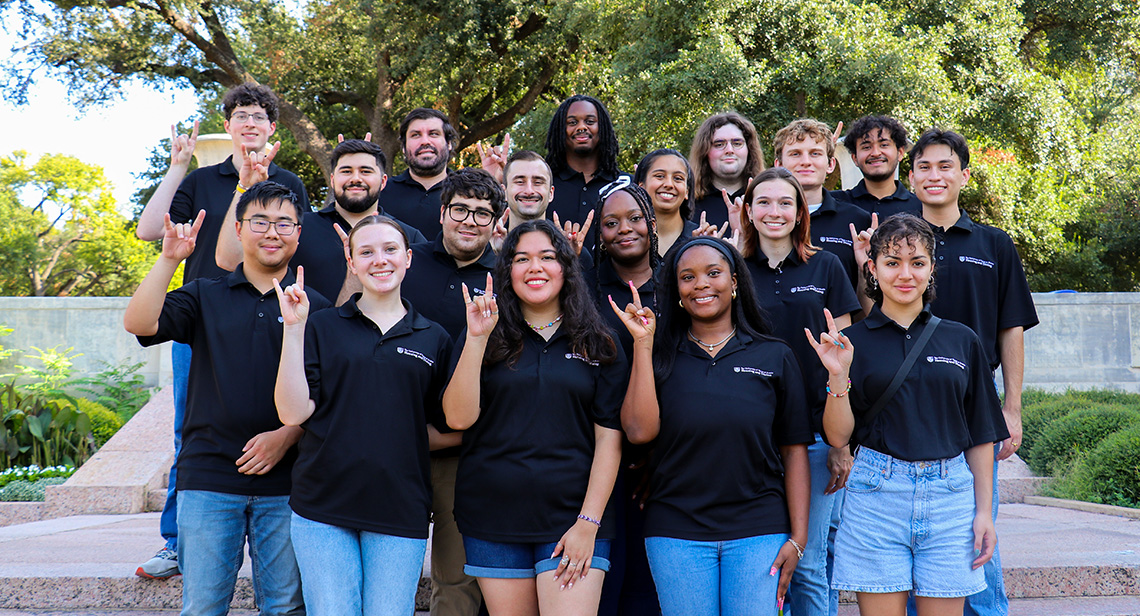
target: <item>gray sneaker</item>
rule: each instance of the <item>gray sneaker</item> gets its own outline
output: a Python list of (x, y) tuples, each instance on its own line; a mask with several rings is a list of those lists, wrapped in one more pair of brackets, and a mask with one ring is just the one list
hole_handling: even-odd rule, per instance
[(165, 547), (157, 552), (155, 556), (138, 567), (136, 571), (136, 576), (154, 579), (165, 579), (181, 574), (177, 558), (177, 553), (173, 550)]

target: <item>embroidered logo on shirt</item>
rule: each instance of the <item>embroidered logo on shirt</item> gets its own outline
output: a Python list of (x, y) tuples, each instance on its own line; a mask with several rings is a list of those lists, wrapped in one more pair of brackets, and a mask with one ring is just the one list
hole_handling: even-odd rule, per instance
[(407, 355), (418, 359), (430, 366), (434, 366), (434, 360), (429, 358), (418, 351), (401, 346), (396, 349), (399, 354)]
[(969, 263), (986, 267), (991, 269), (995, 266), (993, 262), (980, 259), (974, 257), (964, 256), (959, 256), (959, 261), (965, 263)]
[(840, 244), (851, 247), (853, 246), (852, 240), (839, 237), (825, 236), (821, 236), (818, 241), (826, 243), (833, 243)]
[(963, 370), (967, 369), (967, 365), (958, 360), (951, 358), (939, 356), (927, 356), (928, 363), (940, 363), (951, 364), (956, 366)]
[(794, 287), (789, 291), (792, 293), (804, 292), (808, 291), (817, 293), (822, 295), (826, 293), (826, 289), (814, 286), (815, 285), (806, 285), (804, 286)]
[(586, 357), (576, 353), (568, 353), (564, 355), (566, 359), (576, 359), (584, 362), (592, 366), (599, 366), (601, 363), (595, 360), (591, 360)]
[(773, 377), (775, 373), (751, 367), (743, 366), (734, 367), (734, 372), (741, 373), (755, 374), (761, 376), (768, 378)]

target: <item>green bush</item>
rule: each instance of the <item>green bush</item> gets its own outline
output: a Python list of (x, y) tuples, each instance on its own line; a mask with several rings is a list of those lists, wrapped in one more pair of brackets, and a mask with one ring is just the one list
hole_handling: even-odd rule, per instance
[(0, 490), (0, 501), (9, 502), (23, 501), (40, 502), (45, 501), (46, 486), (63, 484), (67, 479), (62, 477), (53, 477), (51, 478), (42, 478), (35, 481), (18, 480), (10, 483)]
[(1031, 459), (1027, 462), (1035, 472), (1052, 476), (1062, 474), (1076, 455), (1093, 450), (1108, 436), (1122, 429), (1140, 422), (1140, 411), (1132, 407), (1119, 404), (1097, 404), (1090, 408), (1073, 411), (1045, 426), (1038, 441), (1033, 445)]
[(102, 447), (124, 424), (124, 420), (118, 415), (97, 402), (83, 398), (75, 398), (79, 410), (90, 418), (94, 440), (95, 449)]
[(77, 466), (83, 463), (93, 451), (93, 439), (91, 435), (91, 420), (87, 415), (79, 411), (73, 398), (60, 398), (58, 393), (51, 395), (22, 389), (13, 380), (0, 388), (0, 467), (34, 465), (45, 467), (63, 464)]
[(1070, 499), (1137, 508), (1140, 504), (1140, 424), (1134, 424), (1107, 437), (1096, 448), (1077, 459), (1068, 476), (1060, 479), (1049, 488), (1051, 495)]
[(1066, 395), (1056, 396), (1051, 400), (1029, 405), (1023, 405), (1022, 416), (1023, 439), (1018, 455), (1032, 468), (1037, 468), (1035, 460), (1035, 448), (1047, 426), (1074, 411), (1088, 408), (1093, 405), (1086, 400), (1075, 399)]
[(63, 465), (59, 465), (45, 468), (41, 468), (35, 465), (23, 467), (12, 467), (0, 472), (0, 489), (8, 484), (15, 481), (25, 481), (32, 482), (44, 478), (68, 478), (75, 473), (77, 469), (73, 466)]

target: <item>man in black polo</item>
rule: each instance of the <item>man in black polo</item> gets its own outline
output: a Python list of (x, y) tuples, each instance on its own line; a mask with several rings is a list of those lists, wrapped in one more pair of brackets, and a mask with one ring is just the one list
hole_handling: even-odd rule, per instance
[[(466, 308), (462, 294), (462, 285), (466, 284), (473, 296), (486, 293), (487, 274), (493, 270), (496, 258), (489, 244), (494, 226), (505, 206), (504, 190), (487, 171), (468, 168), (451, 173), (441, 184), (441, 204), (439, 218), (442, 230), (433, 241), (417, 243), (411, 247), (414, 265), (401, 287), (402, 296), (427, 318), (440, 324), (457, 341), (466, 326)], [(460, 433), (442, 435), (454, 440), (455, 447), (432, 451), (433, 520), (431, 573), (433, 584), (430, 610), (433, 615), (454, 616), (473, 616), (479, 611), (481, 596), (476, 579), (464, 574), (465, 552), (453, 515), (455, 480), (458, 463)]]
[[(719, 228), (731, 219), (721, 190), (726, 191), (730, 200), (742, 198), (746, 190), (749, 179), (757, 176), (766, 166), (755, 127), (747, 118), (737, 112), (726, 112), (713, 115), (703, 122), (696, 132), (689, 154), (689, 161), (694, 173), (694, 220), (700, 220), (703, 213), (707, 222)], [(739, 226), (739, 221), (732, 221), (734, 232)]]
[[(379, 197), (388, 179), (385, 173), (386, 158), (380, 146), (365, 140), (349, 139), (338, 144), (332, 153), (330, 187), (334, 202), (307, 217), (305, 239), (299, 246), (290, 264), (294, 267), (303, 266), (306, 272), (306, 286), (335, 301), (338, 305), (352, 293), (360, 290), (356, 276), (348, 276), (343, 239), (356, 223), (372, 214), (390, 215), (379, 206)], [(233, 234), (224, 232), (218, 238), (216, 256), (219, 267), (232, 271), (241, 261), (241, 249)], [(239, 170), (243, 185), (252, 185), (265, 179), (265, 165), (254, 162), (256, 155)], [(424, 236), (415, 228), (397, 219), (412, 242), (425, 241)], [(234, 206), (239, 196), (236, 192), (226, 218), (231, 223), (234, 219)]]
[(545, 159), (535, 152), (527, 150), (521, 150), (511, 155), (503, 169), (503, 187), (509, 213), (508, 229), (529, 220), (544, 219), (555, 194), (552, 171)]
[[(922, 217), (934, 227), (937, 241), (933, 282), (937, 291), (931, 312), (937, 316), (966, 324), (979, 336), (993, 371), (1001, 365), (1004, 390), (1003, 412), (1010, 437), (995, 447), (993, 515), (996, 520), (998, 505), (997, 462), (1012, 455), (1022, 443), (1021, 396), (1024, 361), (1024, 331), (1037, 324), (1038, 320), (1020, 258), (1012, 241), (1004, 231), (972, 221), (958, 205), (959, 192), (969, 179), (969, 152), (965, 139), (956, 132), (933, 129), (923, 134), (911, 150), (910, 182), (922, 204)], [(985, 566), (987, 590), (967, 598), (965, 614), (987, 616), (1008, 613), (1008, 600), (1005, 595), (999, 551), (995, 549), (993, 558)]]
[[(303, 212), (293, 191), (270, 180), (250, 187), (238, 203), (235, 228), (243, 250), (243, 261), (234, 272), (219, 278), (194, 280), (173, 292), (165, 292), (180, 262), (193, 253), (208, 213), (200, 211), (192, 224), (175, 224), (165, 216), (162, 254), (132, 297), (124, 316), (124, 327), (146, 347), (173, 339), (193, 347), (182, 446), (177, 459), (178, 560), (183, 574), (183, 614), (227, 614), (245, 543), (249, 542), (255, 579), (259, 579), (258, 607), (262, 614), (304, 614), (300, 578), (290, 540), (290, 474), (301, 429), (280, 424), (273, 396), (283, 332), (273, 281), (290, 284), (296, 280), (288, 265), (299, 241)], [(318, 293), (309, 293), (312, 308), (321, 309), (331, 304)]]
[[(214, 246), (223, 225), (226, 208), (239, 182), (239, 171), (246, 152), (265, 155), (269, 138), (275, 133), (279, 101), (268, 87), (248, 82), (232, 89), (223, 97), (224, 128), (232, 140), (233, 154), (220, 164), (200, 168), (187, 174), (198, 136), (197, 123), (190, 135), (176, 135), (172, 129), (172, 147), (170, 168), (140, 215), (136, 233), (141, 240), (154, 241), (164, 238), (164, 217), (169, 214), (173, 223), (190, 223), (201, 211), (206, 213), (196, 249), (186, 261), (183, 281), (187, 283), (200, 278), (214, 278), (228, 273), (214, 264)], [(177, 503), (177, 470), (173, 465), (170, 471), (168, 493), (160, 523), (160, 531), (166, 543), (156, 556), (140, 566), (135, 573), (143, 577), (164, 578), (178, 574), (176, 509)], [(172, 346), (172, 359), (175, 415), (175, 456), (180, 449), (182, 420), (186, 403), (186, 382), (191, 359), (189, 346), (175, 342)], [(266, 165), (266, 176), (292, 190), (302, 210), (309, 210), (308, 196), (303, 184), (297, 176), (272, 164), (271, 159)]]
[(458, 144), (458, 134), (445, 114), (433, 109), (417, 108), (407, 114), (399, 126), (399, 135), (405, 161), (408, 166), (406, 171), (392, 178), (381, 193), (381, 204), (390, 214), (418, 229), (427, 238), (435, 237), (441, 229), (438, 217), (440, 202), (440, 184), (448, 174), (447, 166), (453, 150)]
[(880, 221), (893, 214), (904, 211), (920, 215), (922, 205), (918, 198), (899, 181), (894, 178), (900, 162), (907, 152), (908, 142), (907, 131), (897, 119), (881, 115), (869, 115), (861, 118), (852, 125), (844, 139), (845, 146), (851, 153), (852, 159), (863, 175), (863, 179), (853, 188), (832, 193), (838, 199), (852, 203), (869, 213), (877, 213)]
[[(554, 195), (548, 210), (548, 219), (556, 213), (562, 223), (584, 224), (588, 214), (594, 210), (600, 189), (621, 175), (617, 165), (619, 146), (611, 119), (604, 105), (596, 98), (584, 95), (574, 95), (563, 101), (556, 111), (548, 128), (545, 145), (547, 151), (546, 160), (552, 172)], [(585, 246), (591, 249), (596, 245), (597, 225), (592, 225)]]

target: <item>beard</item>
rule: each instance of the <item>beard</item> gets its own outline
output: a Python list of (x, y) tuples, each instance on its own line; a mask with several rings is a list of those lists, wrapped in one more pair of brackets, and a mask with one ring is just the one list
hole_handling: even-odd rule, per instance
[[(445, 146), (442, 152), (436, 151), (436, 158), (423, 163), (415, 156), (405, 151), (405, 159), (410, 170), (417, 175), (423, 177), (432, 177), (443, 173), (447, 166), (450, 156), (450, 150)], [(426, 150), (421, 146), (420, 151)]]
[(894, 177), (894, 170), (883, 173), (876, 173), (872, 174), (864, 173), (864, 178), (869, 181), (876, 182), (882, 182), (888, 180), (892, 180)]
[(357, 214), (365, 212), (377, 204), (379, 193), (379, 189), (374, 192), (370, 190), (364, 197), (358, 198), (349, 197), (347, 191), (347, 185), (334, 194), (335, 200), (338, 205), (345, 210), (351, 213)]

